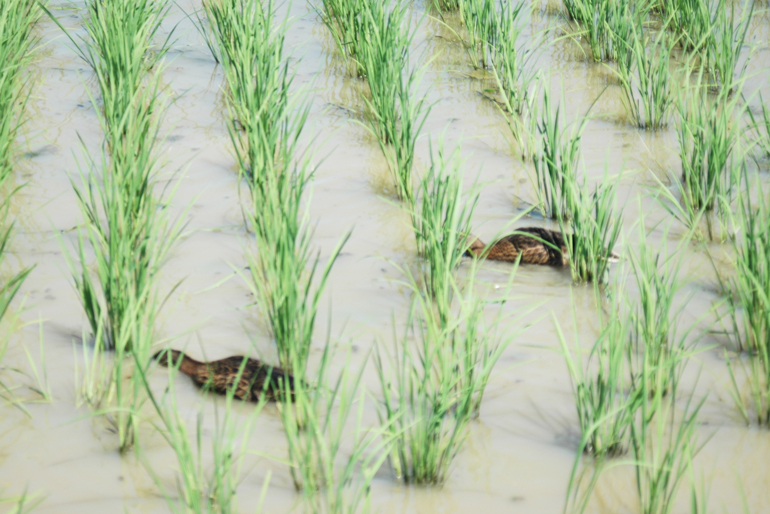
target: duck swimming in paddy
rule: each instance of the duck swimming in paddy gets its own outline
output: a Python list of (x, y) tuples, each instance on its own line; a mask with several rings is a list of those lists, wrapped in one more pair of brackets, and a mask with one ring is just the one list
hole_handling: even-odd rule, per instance
[[(521, 263), (555, 266), (569, 266), (569, 254), (565, 239), (561, 232), (537, 227), (525, 227), (517, 228), (515, 233), (505, 236), (498, 240), (489, 247), (485, 254), (484, 249), (488, 246), (475, 236), (471, 235), (466, 239), (467, 244), (466, 255), (500, 261), (514, 262), (521, 256)], [(618, 260), (618, 256), (611, 251), (607, 258), (613, 262)]]
[(258, 360), (241, 356), (234, 356), (219, 360), (208, 362), (200, 362), (189, 357), (182, 352), (176, 350), (164, 349), (154, 355), (153, 359), (159, 362), (164, 367), (177, 366), (180, 371), (191, 377), (196, 384), (202, 387), (207, 385), (213, 391), (224, 396), (231, 388), (235, 387), (234, 396), (244, 401), (258, 402), (263, 393), (268, 401), (277, 401), (282, 399), (285, 386), (293, 397), (294, 385), (294, 377), (278, 367), (268, 365)]

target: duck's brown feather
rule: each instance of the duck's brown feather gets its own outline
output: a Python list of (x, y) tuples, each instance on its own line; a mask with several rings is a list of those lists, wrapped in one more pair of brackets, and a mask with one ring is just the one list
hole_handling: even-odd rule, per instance
[(202, 387), (207, 387), (212, 391), (224, 395), (234, 387), (234, 396), (245, 401), (258, 401), (263, 393), (267, 399), (273, 401), (282, 398), (284, 387), (287, 387), (290, 393), (294, 391), (294, 380), (292, 376), (280, 368), (268, 365), (258, 360), (241, 356), (234, 356), (210, 362), (202, 362), (195, 360), (176, 350), (163, 350), (153, 356), (161, 365), (166, 366), (179, 364), (179, 370), (191, 377), (196, 384)]

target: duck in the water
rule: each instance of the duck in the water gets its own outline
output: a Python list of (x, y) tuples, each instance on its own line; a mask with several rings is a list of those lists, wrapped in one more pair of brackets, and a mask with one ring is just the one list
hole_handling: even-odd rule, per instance
[(526, 227), (524, 228), (517, 228), (515, 233), (506, 236), (493, 243), (485, 253), (484, 249), (488, 246), (476, 237), (471, 235), (467, 239), (469, 244), (465, 255), (485, 258), (491, 260), (514, 262), (521, 256), (521, 263), (557, 266), (569, 266), (569, 255), (563, 235), (559, 232), (547, 229), (535, 227)]
[(202, 387), (207, 385), (213, 391), (219, 394), (227, 394), (228, 390), (234, 387), (234, 396), (245, 401), (259, 401), (260, 397), (264, 394), (267, 400), (275, 401), (283, 398), (284, 388), (288, 389), (291, 398), (294, 394), (294, 377), (278, 367), (268, 365), (258, 360), (241, 356), (234, 356), (210, 362), (200, 362), (189, 357), (182, 352), (176, 350), (164, 349), (154, 355), (153, 359), (157, 360), (162, 366), (178, 366), (179, 370), (191, 377), (196, 384)]

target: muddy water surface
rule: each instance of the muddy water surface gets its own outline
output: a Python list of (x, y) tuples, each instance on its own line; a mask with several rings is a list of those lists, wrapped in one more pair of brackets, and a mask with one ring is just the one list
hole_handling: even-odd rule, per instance
[[(13, 204), (18, 219), (12, 265), (36, 265), (17, 299), (23, 325), (14, 333), (5, 363), (29, 369), (21, 347), (26, 344), (35, 356), (41, 335), (53, 403), (28, 403), (29, 417), (9, 405), (0, 410), (0, 487), (8, 496), (27, 490), (44, 498), (37, 512), (164, 512), (169, 509), (147, 468), (151, 466), (165, 490), (174, 491), (175, 457), (161, 437), (147, 426), (141, 433), (141, 458), (118, 456), (114, 434), (78, 402), (76, 374), (82, 366), (82, 334), (86, 323), (72, 285), (65, 254), (73, 249), (81, 219), (71, 184), (91, 172), (83, 155), (100, 151), (101, 130), (87, 90), (95, 91), (94, 77), (56, 25), (46, 18), (39, 29), (45, 47), (33, 67), (38, 76), (24, 142), (27, 153), (19, 168), (18, 181), (26, 185)], [(594, 342), (600, 321), (590, 288), (572, 285), (568, 271), (522, 266), (508, 301), (506, 328), (518, 334), (500, 360), (481, 411), (443, 489), (399, 486), (385, 465), (373, 482), (372, 504), (379, 512), (426, 512), (551, 513), (561, 511), (579, 436), (569, 378), (558, 347), (553, 317), (570, 333), (574, 324), (584, 348)], [(390, 182), (380, 150), (365, 128), (355, 122), (362, 108), (360, 82), (349, 77), (324, 27), (308, 2), (295, 2), (278, 13), (294, 17), (286, 38), (297, 90), (308, 90), (313, 104), (305, 139), (319, 163), (307, 204), (315, 227), (314, 242), (324, 260), (347, 231), (353, 232), (333, 271), (320, 316), (312, 357), (317, 361), (328, 332), (341, 345), (337, 368), (358, 366), (376, 342), (391, 343), (392, 319), (404, 320), (410, 298), (399, 267), (414, 268), (417, 262), (408, 216), (389, 196)], [(164, 269), (163, 288), (182, 282), (161, 316), (160, 337), (196, 357), (214, 359), (255, 349), (267, 360), (275, 361), (275, 351), (243, 278), (248, 253), (256, 250), (243, 222), (244, 191), (238, 182), (221, 91), (222, 74), (190, 20), (182, 13), (201, 8), (198, 0), (183, 0), (173, 7), (163, 28), (176, 34), (162, 74), (172, 102), (165, 116), (162, 183), (178, 187), (168, 206), (172, 216), (186, 216), (188, 230)], [(581, 144), (588, 184), (622, 172), (618, 200), (623, 212), (623, 239), (617, 252), (625, 254), (638, 242), (639, 224), (643, 222), (652, 243), (677, 250), (684, 228), (669, 217), (655, 198), (656, 176), (664, 181), (679, 169), (674, 127), (650, 135), (630, 127), (609, 68), (588, 61), (580, 44), (562, 35), (569, 30), (552, 5), (536, 9), (525, 31), (527, 37), (551, 25), (554, 29), (535, 66), (547, 71), (554, 96), (564, 95), (568, 119), (585, 114), (597, 98)], [(412, 54), (415, 66), (427, 62), (420, 90), (433, 105), (419, 148), (418, 169), (428, 162), (428, 139), (461, 147), (468, 186), (477, 178), (483, 186), (473, 230), (485, 239), (506, 228), (533, 198), (529, 178), (530, 166), (512, 156), (501, 112), (483, 95), (490, 78), (474, 71), (456, 38), (416, 1), (413, 10), (420, 23)], [(751, 513), (767, 512), (770, 505), (770, 433), (745, 426), (732, 402), (723, 357), (725, 341), (708, 332), (719, 327), (711, 310), (719, 298), (712, 259), (722, 271), (729, 271), (729, 252), (720, 244), (688, 244), (679, 249), (685, 253), (680, 301), (688, 300), (680, 325), (684, 328), (696, 323), (698, 353), (685, 372), (685, 387), (706, 398), (697, 435), (706, 444), (695, 460), (696, 481), (710, 488), (711, 512), (736, 512), (740, 507), (740, 479)], [(278, 410), (268, 405), (257, 422), (239, 490), (239, 504), (244, 512), (255, 509), (264, 479), (271, 474), (264, 512), (289, 512), (299, 504), (284, 460), (286, 451)], [(632, 468), (620, 465), (602, 475), (589, 513), (636, 512)], [(749, 36), (755, 51), (748, 64), (747, 97), (756, 110), (758, 90), (769, 99), (768, 14), (758, 13)], [(185, 376), (175, 382), (180, 412), (191, 422), (203, 410), (208, 444), (219, 399), (204, 399)], [(478, 276), (480, 292), (500, 297), (512, 268), (488, 262)], [(53, 12), (76, 39), (82, 35), (82, 2), (51, 1)], [(370, 365), (362, 383), (376, 398), (380, 386)], [(689, 512), (687, 478), (676, 512)], [(151, 378), (160, 391), (167, 377), (159, 368)], [(535, 216), (517, 221), (516, 226), (548, 224)], [(630, 270), (627, 260), (611, 271), (618, 277)], [(376, 424), (375, 407), (367, 406), (366, 423)], [(235, 407), (243, 419), (254, 408), (248, 405)], [(35, 398), (22, 387), (17, 394)], [(634, 296), (632, 278), (626, 288)]]

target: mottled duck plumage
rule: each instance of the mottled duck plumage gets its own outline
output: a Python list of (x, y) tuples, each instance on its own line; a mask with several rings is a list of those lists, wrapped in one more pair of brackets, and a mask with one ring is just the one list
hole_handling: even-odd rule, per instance
[[(224, 395), (234, 387), (234, 396), (245, 401), (258, 401), (263, 393), (269, 401), (282, 400), (284, 387), (288, 387), (291, 397), (294, 390), (294, 377), (278, 367), (266, 364), (258, 360), (241, 356), (232, 356), (224, 359), (208, 362), (196, 361), (178, 350), (162, 350), (154, 355), (154, 359), (164, 366), (178, 366), (179, 370), (192, 378), (197, 385), (202, 387), (206, 386), (213, 392)], [(243, 370), (238, 376), (242, 366)]]
[(484, 252), (487, 245), (475, 236), (470, 236), (466, 239), (470, 242), (465, 254), (490, 260), (514, 262), (521, 256), (520, 263), (556, 266), (569, 266), (569, 255), (563, 235), (559, 232), (553, 230), (536, 227), (517, 228), (515, 233), (503, 237), (495, 242)]

